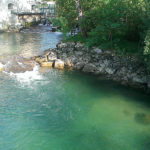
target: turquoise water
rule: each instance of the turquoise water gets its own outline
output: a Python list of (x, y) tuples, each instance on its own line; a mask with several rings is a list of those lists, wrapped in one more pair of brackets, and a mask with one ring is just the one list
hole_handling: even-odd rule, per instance
[[(62, 71), (45, 69), (43, 70), (30, 72), (31, 77), (27, 77), (29, 73), (26, 72), (22, 74), (13, 74), (0, 73), (0, 150), (150, 150), (150, 96), (145, 94), (139, 90), (125, 87), (113, 82), (103, 80), (97, 77), (76, 72), (68, 71)], [(34, 43), (36, 47), (36, 42)]]

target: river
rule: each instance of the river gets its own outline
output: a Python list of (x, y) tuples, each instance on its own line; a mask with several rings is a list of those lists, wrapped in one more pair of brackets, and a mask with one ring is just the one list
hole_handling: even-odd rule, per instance
[[(0, 73), (0, 150), (150, 150), (150, 96), (139, 90), (126, 87), (114, 82), (105, 80), (94, 76), (73, 71), (62, 71), (53, 69), (39, 70), (37, 68), (32, 71), (28, 71), (23, 73)], [(27, 31), (23, 33), (6, 33), (0, 34), (0, 56), (2, 57), (18, 55), (26, 57), (39, 54), (44, 50), (48, 48), (55, 48), (56, 44), (60, 40), (62, 35), (58, 32), (54, 33), (49, 32), (44, 28), (40, 33), (38, 28), (31, 31)]]

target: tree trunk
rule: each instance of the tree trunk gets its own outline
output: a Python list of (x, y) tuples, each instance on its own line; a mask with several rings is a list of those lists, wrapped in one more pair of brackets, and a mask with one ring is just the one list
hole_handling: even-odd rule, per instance
[[(83, 13), (81, 8), (79, 0), (75, 0), (76, 8), (78, 15), (78, 21), (80, 22), (81, 21), (83, 17)], [(79, 26), (83, 37), (87, 37), (87, 33), (85, 28), (80, 26), (79, 24)]]

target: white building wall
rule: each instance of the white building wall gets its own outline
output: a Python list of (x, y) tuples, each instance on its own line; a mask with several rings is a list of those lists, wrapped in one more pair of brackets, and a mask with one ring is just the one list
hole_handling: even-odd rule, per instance
[[(31, 12), (32, 10), (32, 5), (36, 4), (36, 0), (0, 0), (0, 29), (3, 28), (7, 28), (8, 25), (14, 25), (18, 24), (18, 16), (12, 13), (11, 12), (11, 11), (18, 12)], [(8, 9), (8, 4), (9, 4), (12, 3), (14, 5), (12, 10), (10, 9)]]

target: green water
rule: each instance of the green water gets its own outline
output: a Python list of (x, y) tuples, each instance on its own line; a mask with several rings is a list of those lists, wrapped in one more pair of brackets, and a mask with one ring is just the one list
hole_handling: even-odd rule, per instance
[[(139, 90), (125, 87), (113, 82), (103, 80), (97, 77), (76, 72), (66, 71), (60, 71), (51, 69), (53, 70), (47, 70), (42, 73), (32, 72), (34, 78), (28, 81), (23, 79), (17, 74), (16, 76), (4, 73), (0, 73), (0, 150), (150, 150), (150, 96), (143, 93)], [(27, 72), (22, 75), (26, 76)]]

